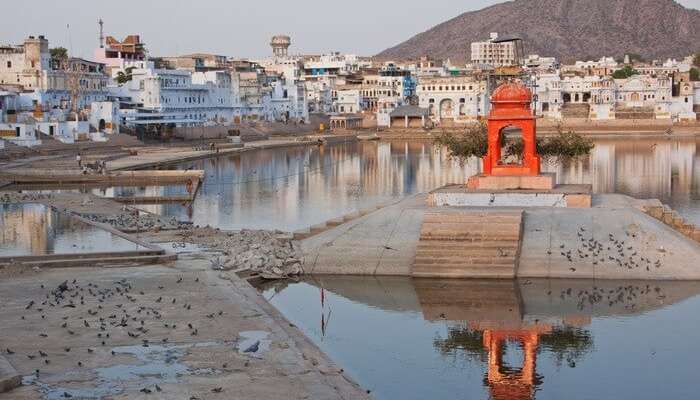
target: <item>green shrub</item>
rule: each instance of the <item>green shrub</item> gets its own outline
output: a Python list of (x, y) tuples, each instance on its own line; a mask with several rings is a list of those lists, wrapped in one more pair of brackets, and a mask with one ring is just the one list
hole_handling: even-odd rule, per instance
[[(538, 137), (536, 142), (537, 152), (545, 160), (552, 163), (566, 162), (571, 160), (589, 155), (594, 147), (593, 141), (571, 130), (564, 130), (561, 126), (557, 126), (557, 134), (546, 137)], [(443, 132), (435, 139), (435, 143), (446, 146), (451, 156), (463, 161), (472, 157), (483, 158), (488, 152), (488, 136), (486, 124), (482, 122), (471, 126), (461, 133)], [(502, 144), (505, 148), (502, 156), (520, 158), (524, 149), (522, 138), (507, 141), (504, 134), (501, 138)]]

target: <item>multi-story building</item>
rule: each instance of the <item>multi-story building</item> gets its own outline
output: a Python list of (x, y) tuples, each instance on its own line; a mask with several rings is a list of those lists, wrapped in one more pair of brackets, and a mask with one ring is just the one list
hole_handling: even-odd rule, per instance
[(201, 72), (208, 71), (223, 70), (228, 67), (228, 61), (226, 56), (201, 53), (196, 53), (194, 54), (170, 57), (162, 57), (161, 62), (170, 69), (182, 69), (194, 72)]
[(572, 65), (563, 65), (560, 72), (564, 75), (595, 76), (607, 76), (612, 75), (613, 72), (619, 68), (619, 65), (615, 59), (611, 57), (603, 57), (596, 61), (577, 61)]
[(174, 126), (198, 126), (218, 123), (223, 124), (232, 122), (234, 115), (234, 105), (232, 101), (232, 77), (227, 71), (214, 71), (193, 73), (183, 70), (156, 69), (152, 62), (144, 61), (139, 63), (131, 64), (131, 80), (120, 86), (114, 86), (110, 88), (115, 97), (128, 98), (139, 107), (125, 115), (124, 121), (127, 125), (152, 124), (150, 125), (167, 124)]
[(94, 57), (95, 61), (106, 65), (106, 71), (110, 76), (114, 70), (123, 70), (127, 64), (146, 60), (147, 57), (146, 52), (145, 45), (141, 40), (139, 35), (129, 35), (122, 42), (111, 36), (107, 36), (103, 43), (101, 34), (100, 41), (100, 47), (95, 50)]
[(438, 123), (449, 122), (468, 122), (487, 115), (489, 111), (488, 82), (471, 76), (448, 76), (446, 77), (423, 77), (418, 81), (417, 88), (418, 104), (420, 108), (428, 109), (430, 119)]
[(268, 120), (286, 122), (291, 121), (305, 123), (309, 121), (309, 113), (307, 101), (306, 87), (303, 82), (292, 79), (291, 80), (282, 75), (274, 75), (270, 83), (272, 89), (270, 93), (271, 114), (264, 117)]
[(533, 108), (537, 116), (543, 116), (547, 118), (558, 120), (561, 119), (562, 98), (561, 91), (561, 80), (558, 72), (544, 72), (542, 73), (534, 74), (531, 81), (534, 94), (535, 94)]
[(503, 41), (499, 40), (498, 33), (491, 33), (489, 39), (485, 41), (471, 43), (471, 61), (475, 64), (487, 64), (495, 67), (516, 65), (516, 45), (514, 41)]
[(91, 102), (107, 100), (108, 93), (106, 89), (109, 79), (105, 72), (104, 64), (76, 58), (52, 59), (49, 49), (49, 41), (43, 36), (29, 36), (21, 46), (0, 46), (0, 85), (18, 88), (45, 110), (58, 108), (67, 110), (71, 109), (76, 110), (89, 108)]
[(12, 46), (4, 46), (0, 47), (0, 84), (7, 85), (14, 85), (25, 90), (46, 89), (42, 86), (46, 72), (52, 70), (52, 62), (49, 50), (49, 41), (43, 36), (29, 36), (22, 45)]
[(335, 111), (342, 114), (353, 114), (362, 111), (361, 106), (361, 99), (362, 97), (359, 89), (351, 86), (352, 87), (340, 87), (335, 91), (337, 92), (335, 104)]

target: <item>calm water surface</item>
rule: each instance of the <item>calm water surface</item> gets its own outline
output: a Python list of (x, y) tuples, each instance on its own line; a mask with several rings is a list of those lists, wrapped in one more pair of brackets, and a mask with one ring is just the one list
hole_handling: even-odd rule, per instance
[(0, 209), (0, 257), (60, 254), (66, 254), (146, 250), (146, 248), (88, 224), (84, 223), (65, 214), (59, 213), (41, 204), (1, 204)]
[[(182, 164), (180, 168), (205, 169), (207, 180), (191, 208), (177, 204), (142, 206), (146, 210), (166, 215), (173, 215), (200, 225), (211, 225), (227, 229), (256, 228), (294, 230), (325, 221), (356, 210), (421, 192), (425, 192), (450, 183), (464, 183), (469, 176), (479, 172), (479, 163), (473, 160), (464, 164), (451, 160), (445, 150), (425, 142), (392, 141), (388, 142), (360, 142), (308, 148), (290, 148), (250, 152), (228, 158), (212, 159)], [(559, 183), (592, 184), (595, 193), (621, 193), (643, 198), (659, 198), (677, 209), (693, 222), (700, 224), (700, 166), (695, 139), (662, 139), (598, 140), (590, 158), (568, 165), (544, 165), (544, 170), (557, 173)], [(182, 187), (168, 188), (144, 188), (131, 191), (140, 195), (182, 195)]]
[(378, 399), (697, 399), (700, 388), (697, 372), (700, 350), (697, 334), (700, 329), (700, 282), (617, 282), (549, 280), (503, 281), (465, 281), (415, 280), (400, 278), (331, 277), (295, 283), (280, 283), (263, 289), (264, 296), (358, 382)]

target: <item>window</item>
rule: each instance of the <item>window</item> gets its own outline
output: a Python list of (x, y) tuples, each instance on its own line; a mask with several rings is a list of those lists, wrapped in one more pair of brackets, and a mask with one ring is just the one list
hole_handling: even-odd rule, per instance
[(11, 68), (12, 67), (12, 63), (11, 61), (7, 61), (7, 68)]

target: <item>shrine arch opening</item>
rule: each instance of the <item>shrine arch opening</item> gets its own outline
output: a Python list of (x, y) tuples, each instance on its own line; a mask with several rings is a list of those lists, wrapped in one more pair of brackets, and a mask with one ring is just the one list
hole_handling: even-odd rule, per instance
[(500, 138), (501, 156), (498, 162), (499, 165), (522, 165), (524, 152), (523, 130), (521, 127), (514, 125), (508, 125), (500, 130)]

